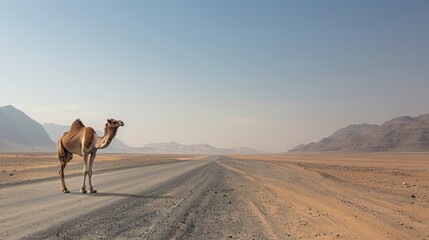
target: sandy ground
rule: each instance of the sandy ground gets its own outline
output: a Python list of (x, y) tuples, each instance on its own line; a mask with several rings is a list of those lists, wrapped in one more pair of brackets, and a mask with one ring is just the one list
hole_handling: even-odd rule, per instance
[(234, 156), (241, 161), (231, 160), (226, 163), (228, 167), (241, 175), (246, 176), (257, 185), (262, 194), (258, 195), (263, 199), (254, 201), (256, 206), (271, 220), (266, 223), (273, 229), (280, 226), (277, 237), (282, 235), (284, 230), (297, 238), (309, 239), (313, 238), (328, 239), (338, 238), (351, 239), (429, 239), (429, 155), (417, 153), (411, 154), (392, 153), (390, 154), (296, 154), (261, 156)]
[[(386, 154), (309, 154), (212, 156), (204, 160), (200, 157), (184, 156), (151, 156), (157, 159), (162, 158), (167, 162), (158, 161), (162, 165), (144, 164), (146, 155), (105, 160), (127, 166), (94, 175), (94, 184), (99, 194), (78, 194), (81, 176), (66, 176), (72, 195), (60, 193), (59, 178), (33, 181), (22, 184), (14, 183), (0, 186), (0, 239), (66, 239), (70, 238), (99, 239), (123, 238), (136, 239), (429, 239), (429, 154), (413, 153), (390, 153)], [(57, 175), (56, 168), (48, 165), (47, 169), (54, 169)], [(56, 211), (45, 211), (51, 207)], [(42, 193), (33, 189), (43, 189)], [(18, 171), (31, 171), (24, 168)], [(9, 155), (6, 159), (15, 158)]]

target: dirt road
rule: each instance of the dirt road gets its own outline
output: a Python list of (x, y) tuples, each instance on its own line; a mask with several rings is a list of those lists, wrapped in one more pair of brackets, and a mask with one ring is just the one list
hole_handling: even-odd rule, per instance
[[(69, 229), (61, 227), (71, 221), (76, 221), (79, 225), (79, 219), (88, 214), (97, 217), (98, 213), (94, 212), (100, 209), (112, 210), (108, 206), (124, 199), (128, 201), (137, 199), (145, 200), (165, 197), (149, 194), (153, 189), (157, 189), (170, 184), (171, 180), (185, 177), (187, 173), (208, 164), (210, 160), (204, 161), (188, 161), (122, 170), (93, 175), (93, 184), (100, 192), (96, 194), (79, 194), (82, 176), (66, 177), (66, 182), (72, 194), (61, 193), (58, 179), (25, 184), (2, 188), (0, 190), (0, 239), (12, 239), (24, 237), (35, 238), (37, 233), (45, 229), (57, 229), (65, 232)], [(49, 230), (43, 235), (55, 237), (57, 233)], [(110, 216), (106, 221), (114, 216)]]
[(380, 184), (376, 187), (368, 186), (353, 179), (366, 171), (358, 170), (345, 175), (342, 168), (337, 175), (330, 164), (316, 167), (298, 162), (253, 160), (214, 156), (204, 160), (179, 162), (100, 173), (93, 176), (94, 187), (100, 192), (95, 194), (82, 194), (78, 192), (82, 176), (73, 176), (66, 179), (71, 194), (61, 193), (59, 179), (11, 186), (0, 188), (0, 239), (121, 239), (125, 238), (138, 239), (428, 239), (429, 204), (426, 192), (428, 188), (423, 181), (427, 176), (426, 171), (416, 177), (404, 171), (401, 179), (420, 180), (422, 191), (416, 193), (415, 199), (409, 196), (412, 188), (387, 189)]

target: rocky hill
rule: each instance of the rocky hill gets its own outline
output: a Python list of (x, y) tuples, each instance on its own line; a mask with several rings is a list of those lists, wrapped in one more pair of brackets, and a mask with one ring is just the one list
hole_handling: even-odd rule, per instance
[(288, 152), (320, 152), (333, 151), (356, 152), (400, 151), (429, 151), (429, 114), (416, 117), (403, 116), (388, 121), (381, 125), (373, 125), (367, 124), (355, 125), (351, 125), (345, 128), (338, 130), (329, 137), (324, 138), (316, 143), (314, 142), (306, 145), (302, 144), (297, 146)]
[(54, 150), (56, 146), (44, 129), (43, 126), (31, 118), (21, 111), (10, 105), (6, 106), (0, 108), (0, 152), (29, 152), (52, 151)]

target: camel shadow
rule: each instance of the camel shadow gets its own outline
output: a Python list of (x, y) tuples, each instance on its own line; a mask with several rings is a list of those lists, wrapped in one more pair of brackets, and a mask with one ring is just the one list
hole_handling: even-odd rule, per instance
[(91, 197), (115, 197), (134, 198), (142, 198), (153, 199), (168, 198), (172, 198), (174, 197), (168, 196), (158, 196), (142, 195), (136, 194), (118, 193), (101, 192), (93, 193), (86, 193), (74, 192), (70, 192), (70, 194), (77, 195), (79, 195)]

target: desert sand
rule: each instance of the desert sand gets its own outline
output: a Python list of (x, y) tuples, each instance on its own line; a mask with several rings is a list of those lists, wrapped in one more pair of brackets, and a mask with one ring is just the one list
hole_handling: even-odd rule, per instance
[[(0, 197), (0, 239), (30, 238), (35, 239), (81, 238), (196, 239), (429, 239), (429, 154), (420, 153), (344, 154), (340, 153), (313, 153), (307, 154), (249, 155), (212, 156), (156, 155), (103, 155), (95, 166), (94, 185), (100, 193), (92, 194), (79, 194), (81, 164), (80, 159), (73, 159), (73, 164), (66, 176), (71, 194), (63, 194), (60, 190), (57, 163), (54, 155), (4, 155), (0, 157), (1, 174)], [(31, 217), (35, 212), (39, 213), (37, 218)]]
[[(346, 154), (323, 154), (314, 153), (310, 154), (296, 154), (253, 156), (235, 156), (234, 158), (247, 161), (237, 161), (233, 160), (228, 164), (230, 168), (249, 178), (266, 193), (261, 200), (255, 202), (259, 203), (259, 209), (265, 209), (265, 215), (271, 217), (274, 227), (280, 227), (279, 232), (286, 231), (295, 236), (307, 239), (312, 238), (331, 239), (337, 237), (348, 239), (429, 239), (429, 155), (425, 153)], [(283, 226), (278, 223), (284, 222)]]

